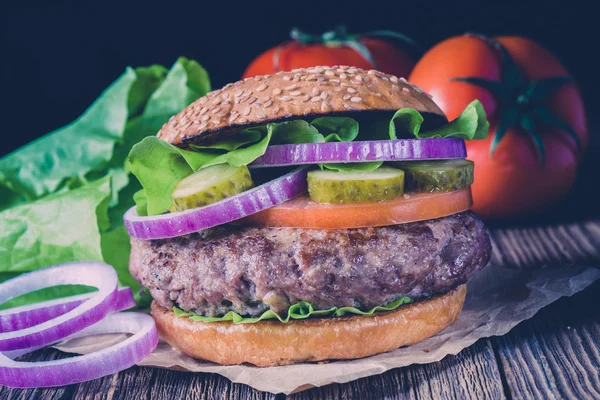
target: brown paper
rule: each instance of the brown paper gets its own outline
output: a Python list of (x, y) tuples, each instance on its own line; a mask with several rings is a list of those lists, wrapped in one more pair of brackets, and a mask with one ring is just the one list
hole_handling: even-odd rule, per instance
[[(324, 364), (301, 364), (279, 367), (260, 368), (251, 366), (223, 366), (193, 359), (173, 349), (164, 342), (139, 365), (197, 372), (205, 372), (221, 374), (234, 382), (244, 383), (258, 390), (285, 394), (333, 383), (342, 383), (361, 378), (382, 373), (388, 370), (413, 364), (422, 364), (438, 361), (450, 354), (456, 354), (481, 338), (505, 334), (520, 322), (531, 317), (542, 308), (563, 296), (570, 296), (584, 289), (600, 277), (600, 269), (582, 266), (546, 267), (534, 271), (508, 269), (495, 265), (489, 265), (469, 281), (467, 298), (463, 309), (456, 323), (439, 334), (421, 343), (383, 354), (356, 360), (331, 362)], [(107, 346), (123, 339), (125, 335), (106, 335), (101, 338), (96, 337), (75, 340), (57, 346), (60, 350), (84, 354)]]

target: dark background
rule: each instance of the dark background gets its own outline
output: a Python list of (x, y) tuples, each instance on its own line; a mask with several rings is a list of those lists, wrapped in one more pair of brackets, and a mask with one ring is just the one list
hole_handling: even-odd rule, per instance
[[(0, 13), (1, 45), (2, 129), (3, 143), (0, 156), (37, 137), (72, 121), (85, 110), (104, 88), (119, 76), (127, 66), (141, 66), (155, 63), (170, 66), (181, 55), (197, 60), (208, 70), (215, 88), (238, 79), (249, 62), (261, 52), (287, 39), (293, 25), (310, 32), (319, 33), (344, 23), (352, 32), (386, 29), (402, 32), (416, 40), (425, 49), (447, 37), (471, 31), (492, 35), (511, 34), (527, 36), (539, 42), (558, 56), (575, 77), (582, 89), (590, 118), (599, 104), (593, 93), (600, 83), (597, 77), (596, 46), (592, 41), (598, 25), (595, 9), (582, 1), (448, 1), (444, 2), (403, 0), (391, 2), (280, 2), (197, 1), (193, 2), (105, 2), (99, 1), (71, 2), (51, 1), (46, 3), (25, 1), (3, 6)], [(595, 124), (591, 121), (592, 137)]]

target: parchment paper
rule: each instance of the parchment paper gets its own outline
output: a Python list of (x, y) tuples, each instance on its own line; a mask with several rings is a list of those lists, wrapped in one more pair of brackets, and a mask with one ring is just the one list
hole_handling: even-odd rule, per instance
[[(333, 383), (342, 383), (372, 375), (380, 374), (388, 370), (413, 364), (422, 364), (438, 361), (450, 354), (456, 354), (481, 338), (505, 334), (520, 322), (531, 317), (542, 308), (563, 296), (570, 296), (584, 289), (600, 277), (600, 269), (582, 266), (544, 267), (533, 271), (509, 269), (490, 264), (469, 281), (467, 298), (463, 310), (456, 323), (439, 334), (419, 344), (379, 355), (351, 361), (340, 361), (321, 364), (302, 364), (280, 367), (261, 368), (250, 366), (222, 366), (212, 363), (195, 360), (173, 349), (162, 341), (156, 350), (139, 365), (198, 372), (220, 373), (234, 382), (244, 383), (258, 390), (286, 394)], [(74, 340), (55, 347), (65, 351), (83, 354), (100, 349), (124, 339), (125, 335), (106, 335), (101, 338), (96, 337)]]

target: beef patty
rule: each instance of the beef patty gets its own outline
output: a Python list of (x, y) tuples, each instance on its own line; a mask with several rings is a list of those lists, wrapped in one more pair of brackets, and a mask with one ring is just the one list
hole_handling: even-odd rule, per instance
[(198, 233), (171, 239), (145, 241), (132, 239), (130, 271), (160, 305), (167, 308), (174, 306), (206, 316), (221, 316), (230, 310), (245, 316), (257, 316), (269, 308), (279, 313), (285, 312), (290, 305), (300, 301), (310, 302), (315, 309), (346, 306), (368, 309), (404, 296), (417, 300), (444, 293), (465, 282), (488, 263), (491, 251), (490, 240), (482, 222), (470, 211), (443, 218), (393, 226), (329, 231), (292, 228), (270, 228), (223, 226)]

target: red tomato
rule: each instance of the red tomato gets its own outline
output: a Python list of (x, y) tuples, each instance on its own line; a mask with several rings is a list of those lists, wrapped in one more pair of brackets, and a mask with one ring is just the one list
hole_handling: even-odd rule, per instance
[[(243, 78), (259, 75), (271, 74), (278, 71), (287, 71), (299, 68), (304, 68), (316, 66), (323, 66), (346, 65), (364, 69), (377, 69), (383, 72), (395, 75), (399, 77), (408, 77), (415, 62), (412, 56), (400, 46), (392, 41), (376, 38), (362, 38), (358, 40), (368, 49), (374, 63), (372, 64), (356, 50), (346, 45), (336, 46), (321, 44), (304, 44), (297, 42), (285, 43), (265, 51), (252, 61), (243, 74)], [(276, 69), (274, 62), (277, 56), (279, 65)]]
[[(574, 84), (568, 83), (549, 93), (543, 102), (544, 106), (557, 117), (570, 125), (579, 137), (581, 147), (578, 151), (574, 141), (565, 131), (542, 124), (537, 125), (537, 130), (545, 148), (546, 158), (543, 166), (538, 153), (529, 134), (517, 125), (510, 128), (490, 157), (490, 148), (503, 107), (489, 90), (469, 83), (453, 81), (452, 78), (465, 77), (477, 77), (497, 81), (502, 81), (501, 56), (482, 39), (466, 35), (448, 39), (431, 48), (416, 65), (409, 77), (410, 81), (429, 93), (450, 119), (456, 118), (469, 102), (478, 98), (483, 104), (490, 122), (490, 133), (487, 139), (466, 142), (468, 157), (475, 162), (475, 180), (472, 188), (475, 212), (486, 219), (507, 218), (524, 215), (547, 209), (561, 201), (573, 185), (579, 163), (588, 143), (587, 129), (583, 101), (580, 93)], [(568, 72), (558, 59), (538, 44), (528, 39), (520, 37), (497, 37), (497, 41), (506, 49), (528, 82), (556, 76), (569, 76)]]
[(306, 195), (297, 197), (280, 205), (272, 207), (247, 217), (239, 222), (268, 227), (294, 227), (314, 229), (346, 229), (366, 227), (394, 225), (437, 218), (450, 215), (469, 210), (472, 204), (470, 188), (464, 188), (459, 190), (450, 192), (416, 193), (409, 193), (396, 199), (376, 203), (330, 204), (320, 204), (313, 201)]

